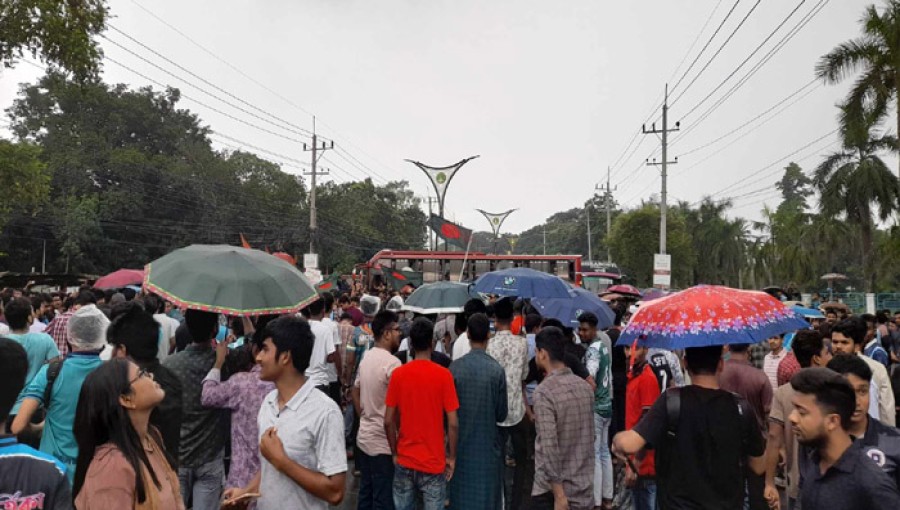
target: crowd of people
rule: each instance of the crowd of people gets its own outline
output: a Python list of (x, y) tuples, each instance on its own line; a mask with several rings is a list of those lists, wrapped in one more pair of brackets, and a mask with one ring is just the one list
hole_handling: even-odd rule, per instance
[(900, 437), (894, 388), (900, 389), (900, 314), (854, 315), (832, 309), (808, 328), (760, 342), (670, 350), (615, 344), (633, 309), (625, 298), (610, 301), (615, 323), (602, 331), (597, 315), (582, 312), (575, 325), (542, 316), (525, 300), (510, 298), (471, 299), (460, 314), (424, 316), (401, 311), (405, 292), (323, 294), (296, 315), (226, 318), (210, 312), (179, 308), (157, 296), (131, 290), (99, 291), (85, 287), (71, 293), (37, 294), (9, 288), (0, 293), (0, 370), (4, 379), (0, 392), (0, 504), (1, 508), (154, 509), (324, 509), (343, 502), (349, 475), (359, 479), (358, 509), (595, 509), (884, 509), (900, 507)]

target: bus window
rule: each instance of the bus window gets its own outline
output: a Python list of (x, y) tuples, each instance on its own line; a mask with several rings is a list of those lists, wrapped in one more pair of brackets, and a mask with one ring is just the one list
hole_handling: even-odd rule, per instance
[(394, 259), (394, 269), (402, 269), (406, 267), (409, 267), (409, 263), (408, 259)]
[(570, 270), (569, 266), (570, 264), (566, 261), (556, 261), (555, 266), (555, 270), (553, 274), (567, 281), (572, 281), (575, 279), (570, 276)]
[(476, 260), (474, 265), (475, 267), (475, 277), (482, 275), (491, 271), (491, 264), (489, 260)]
[(430, 283), (442, 280), (441, 267), (440, 261), (435, 259), (424, 259), (422, 262), (422, 270), (424, 282)]

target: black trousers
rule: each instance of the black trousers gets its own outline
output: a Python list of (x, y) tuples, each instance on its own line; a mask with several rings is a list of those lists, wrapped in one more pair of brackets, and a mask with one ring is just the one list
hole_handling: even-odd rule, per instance
[(531, 497), (530, 503), (528, 508), (531, 510), (554, 510), (554, 498), (552, 492), (547, 492), (542, 494)]
[[(531, 483), (527, 482), (529, 462), (527, 443), (528, 438), (527, 415), (518, 424), (507, 427), (500, 426), (501, 451), (505, 453), (507, 440), (511, 439), (513, 448), (513, 454), (516, 465), (514, 471), (512, 489), (508, 491), (504, 482), (504, 500), (508, 509), (521, 509), (524, 501), (531, 490)], [(532, 479), (533, 477), (533, 466), (532, 468)]]
[(341, 384), (338, 382), (334, 382), (327, 385), (320, 385), (315, 387), (335, 401), (339, 408), (341, 407)]

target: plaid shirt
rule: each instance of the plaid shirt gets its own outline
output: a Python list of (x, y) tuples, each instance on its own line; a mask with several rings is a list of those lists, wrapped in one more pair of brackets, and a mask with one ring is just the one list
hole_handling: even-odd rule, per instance
[(551, 372), (534, 392), (537, 436), (535, 450), (535, 475), (532, 495), (537, 496), (552, 491), (551, 483), (562, 482), (571, 509), (593, 509), (594, 442), (593, 409), (594, 398), (589, 385), (583, 380), (574, 375), (570, 369), (564, 368)]
[(50, 335), (55, 341), (61, 356), (65, 356), (70, 351), (68, 342), (69, 338), (67, 327), (70, 318), (74, 315), (75, 311), (73, 310), (57, 316), (51, 321), (44, 332)]
[(749, 347), (750, 363), (755, 367), (762, 370), (764, 367), (765, 356), (771, 351), (768, 345), (768, 340), (764, 340), (755, 344), (754, 344)]

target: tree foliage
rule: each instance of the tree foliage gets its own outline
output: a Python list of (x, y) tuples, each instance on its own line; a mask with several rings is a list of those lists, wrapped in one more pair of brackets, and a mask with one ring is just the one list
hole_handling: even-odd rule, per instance
[(40, 160), (41, 150), (39, 146), (27, 143), (15, 143), (5, 140), (0, 140), (0, 231), (14, 211), (25, 212), (33, 211), (43, 205), (49, 192), (50, 177), (46, 165)]
[(0, 61), (6, 68), (13, 67), (25, 54), (44, 61), (52, 68), (67, 72), (79, 80), (95, 78), (98, 74), (103, 53), (95, 39), (105, 28), (109, 13), (106, 0), (7, 0), (0, 3)]

